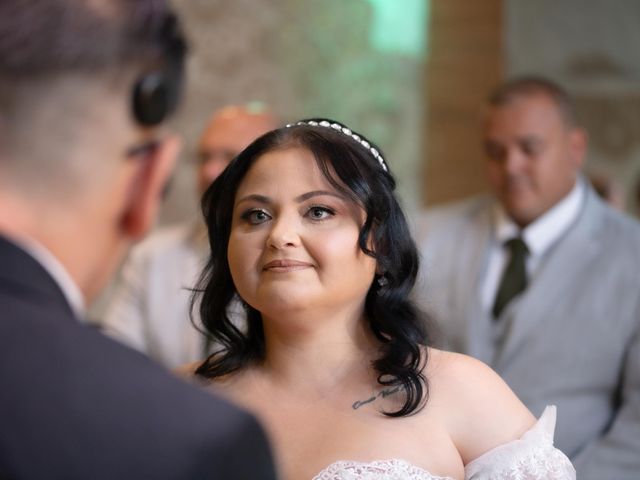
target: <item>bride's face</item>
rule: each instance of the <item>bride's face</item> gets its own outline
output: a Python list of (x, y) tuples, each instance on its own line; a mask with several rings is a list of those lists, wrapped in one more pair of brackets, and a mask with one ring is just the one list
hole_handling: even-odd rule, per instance
[(246, 302), (264, 314), (290, 313), (307, 309), (319, 309), (329, 312), (333, 309), (349, 309), (355, 313), (362, 311), (366, 294), (373, 280), (376, 268), (375, 260), (361, 251), (358, 245), (359, 230), (364, 220), (364, 210), (331, 186), (318, 167), (312, 153), (305, 149), (290, 148), (267, 153), (256, 160), (241, 183), (236, 194), (228, 250), (229, 265), (237, 291)]

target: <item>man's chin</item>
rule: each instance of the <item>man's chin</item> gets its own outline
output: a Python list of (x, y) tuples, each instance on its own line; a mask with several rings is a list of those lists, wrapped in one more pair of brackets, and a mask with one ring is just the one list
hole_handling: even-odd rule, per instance
[(511, 209), (506, 209), (509, 216), (517, 225), (523, 228), (533, 222), (538, 217), (531, 209), (521, 208), (509, 208)]
[(537, 211), (528, 199), (521, 195), (516, 198), (511, 196), (502, 201), (503, 207), (511, 219), (520, 226), (523, 227), (535, 220), (537, 215)]

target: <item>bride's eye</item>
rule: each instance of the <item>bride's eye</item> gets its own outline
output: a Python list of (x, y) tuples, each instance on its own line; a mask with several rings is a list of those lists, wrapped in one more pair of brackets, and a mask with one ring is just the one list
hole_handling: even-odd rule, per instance
[(241, 217), (244, 221), (248, 222), (249, 224), (256, 225), (263, 223), (272, 218), (266, 211), (259, 209), (250, 209), (243, 213)]
[(327, 207), (319, 206), (311, 206), (308, 210), (306, 215), (312, 220), (323, 220), (335, 215), (335, 211)]

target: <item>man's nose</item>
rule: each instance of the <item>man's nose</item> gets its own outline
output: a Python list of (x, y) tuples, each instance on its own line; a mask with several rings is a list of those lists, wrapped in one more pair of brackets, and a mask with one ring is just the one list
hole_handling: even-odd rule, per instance
[(502, 166), (505, 173), (510, 174), (516, 174), (522, 171), (522, 169), (526, 164), (526, 157), (522, 151), (516, 147), (511, 147), (506, 150)]

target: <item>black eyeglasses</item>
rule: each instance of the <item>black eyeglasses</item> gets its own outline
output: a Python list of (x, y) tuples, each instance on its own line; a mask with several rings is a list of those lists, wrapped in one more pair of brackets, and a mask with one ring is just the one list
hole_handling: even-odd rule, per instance
[[(131, 147), (125, 151), (125, 156), (127, 160), (137, 160), (142, 159), (155, 152), (158, 148), (160, 144), (160, 140), (150, 140), (150, 141), (142, 143), (138, 145)], [(162, 191), (161, 198), (164, 200), (168, 195), (170, 189), (172, 185), (172, 176), (167, 181)]]
[(211, 149), (209, 150), (201, 150), (196, 153), (196, 163), (201, 164), (205, 164), (209, 162), (216, 161), (222, 161), (228, 163), (232, 161), (238, 154), (238, 152), (233, 151), (225, 149)]
[(125, 151), (125, 158), (134, 160), (151, 154), (155, 152), (159, 146), (160, 142), (157, 140), (150, 140), (150, 141), (131, 147)]

